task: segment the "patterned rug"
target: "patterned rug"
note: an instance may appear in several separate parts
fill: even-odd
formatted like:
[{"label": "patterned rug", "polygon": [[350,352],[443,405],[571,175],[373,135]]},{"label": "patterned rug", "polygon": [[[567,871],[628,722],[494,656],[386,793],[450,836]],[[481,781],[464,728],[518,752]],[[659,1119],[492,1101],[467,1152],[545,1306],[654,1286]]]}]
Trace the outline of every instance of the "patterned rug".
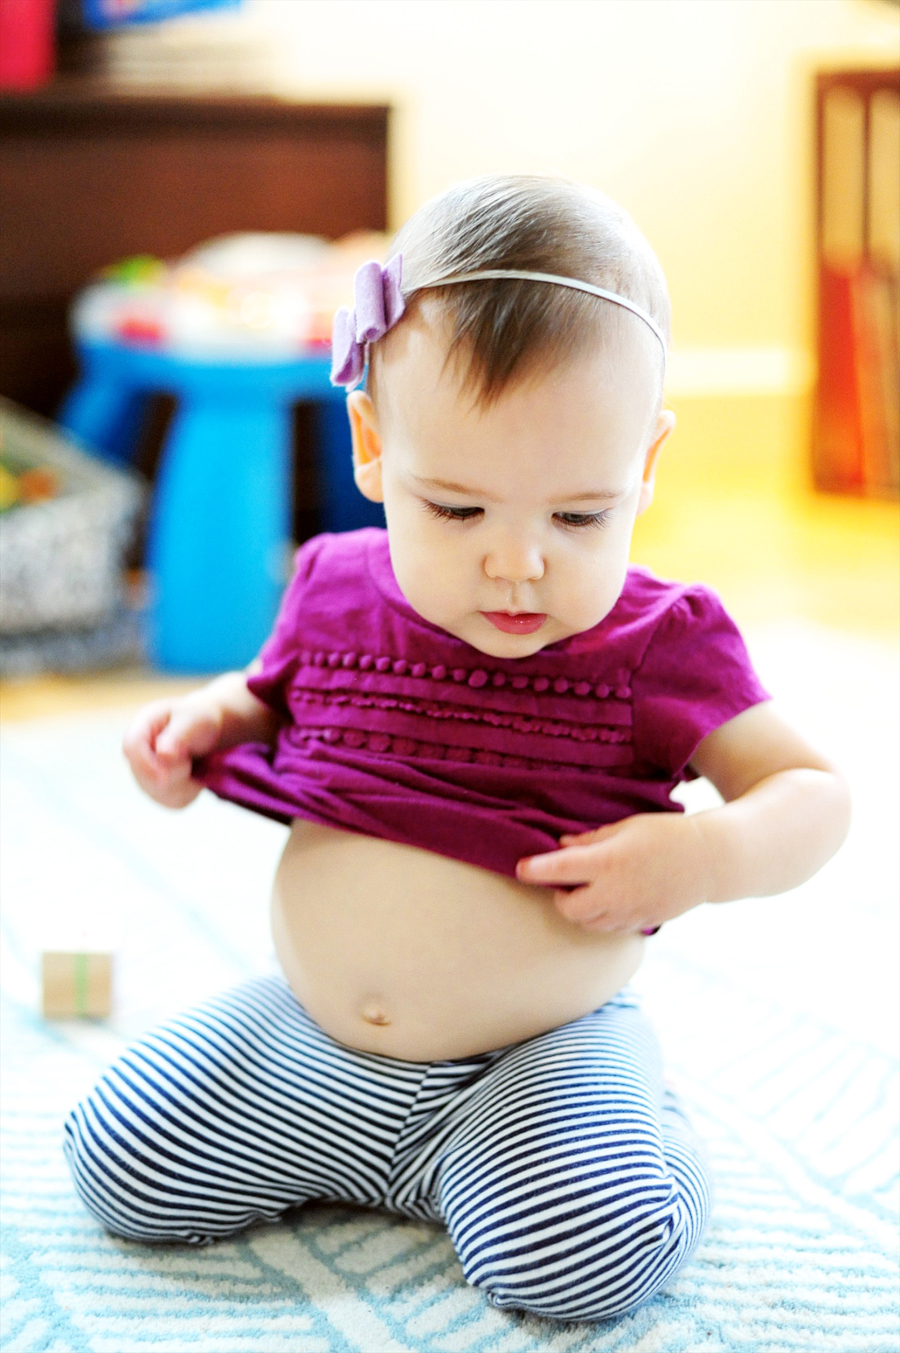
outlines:
[{"label": "patterned rug", "polygon": [[[111,1239],[85,1213],[72,1190],[60,1151],[61,1119],[127,1039],[176,1009],[273,964],[266,927],[267,891],[285,832],[206,795],[182,815],[168,814],[140,796],[128,781],[118,750],[126,713],[7,725],[3,737],[3,1271],[2,1350],[14,1353],[564,1353],[897,1353],[897,879],[890,842],[897,826],[896,733],[884,723],[896,706],[896,660],[888,647],[797,625],[751,636],[760,671],[798,722],[845,766],[854,785],[857,817],[846,849],[816,879],[789,896],[694,912],[657,935],[638,983],[662,1039],[669,1069],[709,1144],[718,1186],[713,1222],[695,1258],[667,1292],[630,1317],[606,1325],[558,1324],[496,1310],[466,1283],[443,1230],[349,1207],[313,1207],[206,1249],[142,1246]],[[116,950],[117,1011],[110,1021],[45,1023],[36,1012],[38,952],[77,943]],[[692,785],[689,807],[703,807],[711,791]]]}]

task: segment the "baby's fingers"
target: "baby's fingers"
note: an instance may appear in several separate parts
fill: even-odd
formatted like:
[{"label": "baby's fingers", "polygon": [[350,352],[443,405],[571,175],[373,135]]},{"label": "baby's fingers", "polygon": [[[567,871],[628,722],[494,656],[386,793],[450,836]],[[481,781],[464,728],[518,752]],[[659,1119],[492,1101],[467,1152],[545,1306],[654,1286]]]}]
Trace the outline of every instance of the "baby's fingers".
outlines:
[{"label": "baby's fingers", "polygon": [[216,747],[220,729],[219,722],[211,715],[201,713],[186,707],[174,711],[156,739],[155,750],[158,757],[169,763],[189,762],[193,757],[205,755]]},{"label": "baby's fingers", "polygon": [[553,852],[521,859],[517,864],[516,876],[520,881],[537,885],[554,887],[583,885],[591,881],[590,859],[587,851],[578,847],[567,847]]},{"label": "baby's fingers", "polygon": [[637,930],[640,925],[627,914],[617,913],[599,893],[596,888],[585,886],[570,891],[556,890],[553,898],[556,909],[565,919],[592,931],[607,932],[625,932]]},{"label": "baby's fingers", "polygon": [[603,905],[589,885],[554,890],[553,901],[557,911],[567,920],[581,924],[591,923],[602,918]]},{"label": "baby's fingers", "polygon": [[561,847],[582,846],[592,845],[605,840],[619,833],[623,826],[623,822],[614,822],[580,833],[574,834],[570,833],[564,834],[559,838]]},{"label": "baby's fingers", "polygon": [[142,773],[148,776],[155,776],[160,772],[160,768],[155,749],[157,739],[170,719],[171,705],[167,702],[155,702],[140,710],[127,729],[123,741],[123,751],[136,774]]}]

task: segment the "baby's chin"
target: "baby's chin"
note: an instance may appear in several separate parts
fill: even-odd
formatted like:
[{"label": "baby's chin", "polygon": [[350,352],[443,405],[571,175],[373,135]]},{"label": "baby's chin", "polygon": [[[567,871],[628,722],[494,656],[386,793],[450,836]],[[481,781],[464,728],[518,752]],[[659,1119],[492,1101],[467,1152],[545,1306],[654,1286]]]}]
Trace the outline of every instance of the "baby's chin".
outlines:
[{"label": "baby's chin", "polygon": [[434,622],[488,657],[512,659],[529,657],[549,645],[568,637],[577,631],[564,625],[549,614],[540,628],[529,633],[508,633],[500,630],[479,611],[454,621]]}]

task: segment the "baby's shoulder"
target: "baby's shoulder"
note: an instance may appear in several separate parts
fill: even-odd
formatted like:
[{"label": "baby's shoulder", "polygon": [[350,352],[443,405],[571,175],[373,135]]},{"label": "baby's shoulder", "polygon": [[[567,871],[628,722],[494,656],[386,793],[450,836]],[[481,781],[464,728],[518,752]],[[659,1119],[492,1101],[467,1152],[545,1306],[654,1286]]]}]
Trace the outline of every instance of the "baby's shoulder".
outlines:
[{"label": "baby's shoulder", "polygon": [[319,535],[304,542],[295,553],[292,577],[282,599],[272,632],[261,650],[261,671],[251,679],[251,690],[284,713],[283,690],[301,668],[355,666],[358,654],[390,652],[390,629],[392,620],[373,574],[372,555],[379,553],[385,533],[372,527],[353,532]]},{"label": "baby's shoulder", "polygon": [[734,626],[715,590],[703,584],[667,580],[659,577],[646,567],[631,565],[628,570],[620,597],[610,613],[591,636],[599,646],[605,646],[613,642],[626,648],[635,662],[640,662],[649,647],[696,641],[703,633]]},{"label": "baby's shoulder", "polygon": [[318,535],[305,542],[295,554],[293,575],[282,601],[274,635],[281,636],[284,644],[299,643],[301,647],[346,656],[351,652],[389,653],[399,644],[402,630],[409,625],[408,606],[398,591],[395,598],[390,588],[392,578],[385,530],[365,528],[352,532]]},{"label": "baby's shoulder", "polygon": [[386,533],[383,529],[369,527],[340,533],[322,533],[307,540],[298,549],[294,557],[293,583],[315,582],[319,586],[358,586],[370,580],[372,554],[379,556],[386,546]]},{"label": "baby's shoulder", "polygon": [[705,609],[721,609],[722,603],[714,589],[702,583],[689,583],[661,578],[643,565],[629,565],[624,586],[616,610],[621,607],[624,614],[645,616],[649,623],[664,616],[673,610],[697,613]]},{"label": "baby's shoulder", "polygon": [[292,575],[281,608],[308,619],[317,614],[334,618],[349,612],[371,612],[378,607],[381,595],[376,573],[382,557],[387,554],[386,532],[375,528],[365,528],[342,533],[323,533],[303,542],[294,556]]}]

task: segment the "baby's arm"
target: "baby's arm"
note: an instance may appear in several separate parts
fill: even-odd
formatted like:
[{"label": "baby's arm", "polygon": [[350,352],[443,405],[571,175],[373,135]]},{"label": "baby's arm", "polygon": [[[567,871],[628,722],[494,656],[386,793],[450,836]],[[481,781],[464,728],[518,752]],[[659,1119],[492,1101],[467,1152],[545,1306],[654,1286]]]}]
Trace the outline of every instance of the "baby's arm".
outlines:
[{"label": "baby's arm", "polygon": [[280,723],[277,714],[249,691],[245,679],[260,666],[257,661],[245,671],[227,673],[185,696],[154,701],[139,710],[126,733],[122,747],[138,783],[153,799],[167,807],[178,808],[186,806],[199,794],[202,786],[190,777],[194,758],[247,741],[274,743]]},{"label": "baby's arm", "polygon": [[520,861],[517,873],[521,881],[555,887],[554,902],[565,917],[596,930],[634,930],[658,925],[699,904],[775,894],[799,885],[817,871],[841,845],[849,825],[849,794],[842,776],[781,718],[768,702],[750,708],[704,738],[691,761],[693,768],[711,780],[726,801],[724,805],[694,815],[641,814],[579,836],[562,838],[560,851]]}]

